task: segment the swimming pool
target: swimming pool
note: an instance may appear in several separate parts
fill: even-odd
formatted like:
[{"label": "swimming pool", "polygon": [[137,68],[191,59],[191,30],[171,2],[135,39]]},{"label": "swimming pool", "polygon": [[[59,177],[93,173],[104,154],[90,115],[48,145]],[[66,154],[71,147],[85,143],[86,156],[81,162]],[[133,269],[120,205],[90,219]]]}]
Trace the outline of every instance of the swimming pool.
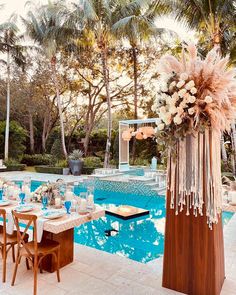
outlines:
[{"label": "swimming pool", "polygon": [[[165,200],[164,196],[152,196],[117,192],[113,192],[105,190],[95,190],[94,197],[96,203],[106,207],[110,205],[122,205],[124,204],[138,207],[149,210],[151,214],[130,220],[122,220],[112,216],[107,215],[101,219],[90,222],[75,228],[74,241],[81,244],[114,254],[120,255],[144,263],[146,263],[163,255],[164,249],[164,236],[165,216],[166,212],[165,205]],[[223,223],[226,224],[234,214],[230,212],[223,212]],[[42,182],[32,181],[31,190],[34,191]],[[78,196],[80,192],[87,190],[83,187],[77,187],[75,192]]]}]

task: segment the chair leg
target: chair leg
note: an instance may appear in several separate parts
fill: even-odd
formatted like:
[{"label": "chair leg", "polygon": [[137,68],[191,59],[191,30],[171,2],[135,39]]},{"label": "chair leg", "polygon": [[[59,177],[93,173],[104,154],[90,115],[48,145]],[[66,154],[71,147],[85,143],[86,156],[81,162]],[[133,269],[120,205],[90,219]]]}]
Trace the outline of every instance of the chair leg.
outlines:
[{"label": "chair leg", "polygon": [[17,256],[14,270],[12,281],[11,285],[14,286],[15,281],[18,267],[20,260],[21,257],[18,252]]},{"label": "chair leg", "polygon": [[15,246],[13,243],[12,248],[12,258],[14,264],[15,262]]},{"label": "chair leg", "polygon": [[57,277],[59,283],[60,281],[60,248],[58,248],[57,253]]},{"label": "chair leg", "polygon": [[38,269],[37,265],[34,264],[34,295],[37,295],[37,275]]},{"label": "chair leg", "polygon": [[6,255],[7,257],[6,250],[6,245],[3,245],[2,249],[3,263],[3,275],[2,280],[4,284],[6,281]]}]

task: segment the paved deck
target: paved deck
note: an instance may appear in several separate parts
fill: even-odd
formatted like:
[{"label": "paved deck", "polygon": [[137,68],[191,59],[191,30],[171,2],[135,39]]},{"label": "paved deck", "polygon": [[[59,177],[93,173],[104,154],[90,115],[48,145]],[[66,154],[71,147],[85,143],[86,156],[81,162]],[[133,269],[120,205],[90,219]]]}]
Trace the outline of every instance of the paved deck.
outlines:
[{"label": "paved deck", "polygon": [[[137,295],[176,295],[181,293],[168,290],[161,287],[162,268],[162,259],[153,260],[147,264],[143,264],[115,255],[114,255],[81,245],[75,244],[75,261],[70,265],[61,270],[61,283],[57,283],[56,274],[44,273],[38,275],[38,287],[39,285],[38,295]],[[236,214],[231,220],[224,230],[225,242],[226,270],[226,278],[221,295],[236,295]],[[31,295],[33,286],[33,275],[32,271],[27,271],[23,260],[20,266],[15,286],[11,288],[10,283],[12,275],[12,264],[9,260],[7,267],[7,283],[0,285],[0,295]],[[0,266],[0,273],[2,270],[2,266]]]},{"label": "paved deck", "polygon": [[[121,295],[176,295],[181,293],[171,291],[161,287],[162,273],[162,259],[156,259],[146,264],[142,264],[117,255],[115,255],[77,244],[75,244],[75,261],[70,265],[61,270],[61,283],[57,283],[56,274],[43,273],[38,275],[38,295]],[[225,249],[226,279],[222,290],[221,295],[236,295],[236,213],[224,229]],[[32,295],[33,285],[33,275],[32,271],[27,271],[23,260],[20,266],[14,288],[9,285],[12,277],[13,265],[9,256],[9,261],[7,267],[7,283],[3,284],[0,281],[0,295]],[[31,175],[33,180],[43,180],[48,179],[53,180],[55,179],[50,177],[61,177],[58,175],[43,174],[28,172],[23,172],[24,176]],[[0,174],[0,176],[9,176],[13,179],[22,179],[22,172],[8,172]],[[67,181],[78,181],[78,177],[70,176],[62,176]],[[0,262],[0,275],[2,271],[2,266]]]}]

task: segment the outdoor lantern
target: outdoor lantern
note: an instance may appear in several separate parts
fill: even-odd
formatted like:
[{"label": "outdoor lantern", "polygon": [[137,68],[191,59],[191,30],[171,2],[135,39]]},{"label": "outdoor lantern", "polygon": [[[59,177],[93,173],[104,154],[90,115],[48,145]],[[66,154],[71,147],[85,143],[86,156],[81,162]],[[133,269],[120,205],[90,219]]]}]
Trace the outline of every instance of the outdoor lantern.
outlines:
[{"label": "outdoor lantern", "polygon": [[127,130],[123,132],[122,135],[122,139],[125,141],[130,141],[131,137],[131,134],[129,130]]}]

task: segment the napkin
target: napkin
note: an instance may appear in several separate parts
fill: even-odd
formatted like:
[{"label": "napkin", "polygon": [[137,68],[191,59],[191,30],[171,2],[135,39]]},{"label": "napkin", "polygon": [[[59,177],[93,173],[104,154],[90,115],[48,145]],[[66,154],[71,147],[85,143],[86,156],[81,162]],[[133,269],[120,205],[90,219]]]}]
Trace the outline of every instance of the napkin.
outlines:
[{"label": "napkin", "polygon": [[40,243],[42,239],[43,234],[44,222],[48,221],[46,220],[48,219],[44,219],[41,217],[39,218],[37,218],[37,242]]},{"label": "napkin", "polygon": [[7,234],[12,235],[14,230],[14,220],[11,212],[8,212],[7,215],[7,219],[8,221],[6,226],[6,230]]}]

